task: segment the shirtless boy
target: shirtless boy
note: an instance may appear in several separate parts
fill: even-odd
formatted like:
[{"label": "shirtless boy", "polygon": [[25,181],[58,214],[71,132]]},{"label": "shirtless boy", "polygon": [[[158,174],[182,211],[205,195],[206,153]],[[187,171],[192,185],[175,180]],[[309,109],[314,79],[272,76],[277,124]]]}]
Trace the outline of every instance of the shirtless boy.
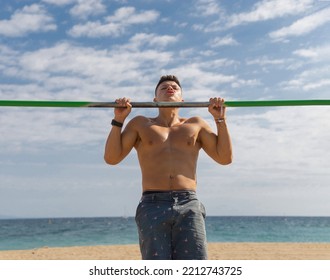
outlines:
[{"label": "shirtless boy", "polygon": [[[153,118],[138,116],[130,120],[122,132],[122,127],[125,120],[132,110],[130,99],[124,97],[116,100],[124,108],[115,108],[111,131],[106,142],[104,158],[107,163],[113,165],[122,161],[134,147],[137,152],[142,175],[142,196],[136,211],[136,222],[138,227],[140,248],[143,259],[207,259],[206,235],[205,230],[205,208],[196,195],[196,188],[197,184],[196,171],[199,150],[202,149],[219,164],[226,165],[232,163],[232,149],[230,137],[226,123],[226,109],[223,105],[224,98],[210,98],[210,104],[208,110],[215,120],[218,133],[214,133],[208,123],[199,117],[183,118],[179,117],[179,108],[159,108],[159,115]],[[173,75],[161,76],[155,90],[154,102],[183,102],[182,91],[179,80]]]}]

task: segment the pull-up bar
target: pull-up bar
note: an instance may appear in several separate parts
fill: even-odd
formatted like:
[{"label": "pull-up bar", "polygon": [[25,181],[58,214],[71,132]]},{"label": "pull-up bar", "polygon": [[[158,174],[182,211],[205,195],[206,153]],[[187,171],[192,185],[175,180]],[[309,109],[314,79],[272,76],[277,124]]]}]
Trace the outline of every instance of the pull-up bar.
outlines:
[{"label": "pull-up bar", "polygon": [[[28,100],[0,100],[0,106],[4,107],[8,106],[13,107],[74,107],[97,108],[110,108],[121,107],[115,102],[101,102],[79,101],[52,101],[40,100],[36,101]],[[227,107],[254,107],[277,106],[326,106],[330,105],[330,100],[317,100],[268,100],[246,101],[225,101],[224,106]],[[187,108],[204,107],[208,107],[210,102],[131,102],[132,107],[139,108],[156,108],[183,107]]]}]

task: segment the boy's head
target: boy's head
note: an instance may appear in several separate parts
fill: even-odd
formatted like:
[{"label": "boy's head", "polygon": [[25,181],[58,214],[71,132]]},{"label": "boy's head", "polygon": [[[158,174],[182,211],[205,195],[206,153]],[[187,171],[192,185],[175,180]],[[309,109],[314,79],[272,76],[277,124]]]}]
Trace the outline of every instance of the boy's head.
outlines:
[{"label": "boy's head", "polygon": [[165,82],[166,81],[173,81],[178,84],[178,85],[182,90],[180,83],[178,79],[175,75],[164,75],[163,77],[162,75],[155,89],[155,94],[156,96],[157,89],[161,83]]}]

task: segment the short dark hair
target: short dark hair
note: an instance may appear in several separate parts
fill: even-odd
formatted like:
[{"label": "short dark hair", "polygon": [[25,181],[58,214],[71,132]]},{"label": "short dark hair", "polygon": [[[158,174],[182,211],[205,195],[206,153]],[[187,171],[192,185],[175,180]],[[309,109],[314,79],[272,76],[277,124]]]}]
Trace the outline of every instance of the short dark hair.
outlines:
[{"label": "short dark hair", "polygon": [[155,95],[157,90],[157,89],[161,83],[165,82],[166,81],[172,81],[176,82],[179,86],[181,88],[180,82],[179,82],[178,78],[174,75],[165,75],[161,76],[159,81],[155,89]]}]

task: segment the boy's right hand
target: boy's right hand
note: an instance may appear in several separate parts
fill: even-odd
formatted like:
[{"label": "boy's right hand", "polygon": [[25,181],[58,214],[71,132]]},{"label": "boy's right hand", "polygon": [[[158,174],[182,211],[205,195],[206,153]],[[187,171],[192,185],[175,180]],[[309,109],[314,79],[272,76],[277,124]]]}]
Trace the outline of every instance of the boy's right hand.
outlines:
[{"label": "boy's right hand", "polygon": [[132,107],[131,103],[130,105],[131,100],[129,98],[123,97],[125,98],[119,98],[115,100],[116,103],[122,106],[122,107],[117,108],[117,106],[114,110],[115,118],[116,121],[121,122],[123,123],[129,114],[130,114]]}]

